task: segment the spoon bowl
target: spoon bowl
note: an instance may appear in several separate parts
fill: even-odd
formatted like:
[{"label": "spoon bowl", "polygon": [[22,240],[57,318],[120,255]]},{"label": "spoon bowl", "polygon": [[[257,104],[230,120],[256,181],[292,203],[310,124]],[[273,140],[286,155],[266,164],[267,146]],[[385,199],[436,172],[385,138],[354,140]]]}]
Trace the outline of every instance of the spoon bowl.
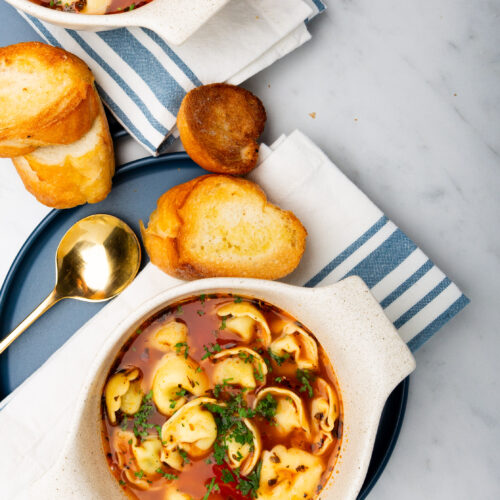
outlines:
[{"label": "spoon bowl", "polygon": [[63,236],[56,253],[56,285],[50,294],[22,323],[0,342],[0,354],[4,351],[10,344],[50,307],[63,298],[70,298],[87,301],[103,301],[111,299],[123,291],[133,280],[137,274],[141,260],[141,251],[139,241],[130,227],[118,218],[105,214],[95,214],[82,219],[73,225]]}]

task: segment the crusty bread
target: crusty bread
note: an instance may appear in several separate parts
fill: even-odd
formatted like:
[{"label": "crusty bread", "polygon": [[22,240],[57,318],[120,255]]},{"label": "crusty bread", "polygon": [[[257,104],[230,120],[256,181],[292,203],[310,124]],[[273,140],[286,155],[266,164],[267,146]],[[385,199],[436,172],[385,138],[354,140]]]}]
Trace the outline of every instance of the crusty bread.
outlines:
[{"label": "crusty bread", "polygon": [[186,151],[193,160],[205,169],[213,172],[240,175],[246,174],[256,166],[258,155],[258,147],[257,140],[264,128],[266,117],[265,110],[260,100],[248,91],[236,86],[225,84],[212,84],[199,87],[189,92],[184,98],[178,113],[177,122],[181,140]]},{"label": "crusty bread", "polygon": [[307,232],[295,215],[268,202],[265,194],[259,186],[247,180],[224,175],[206,175],[170,189],[158,201],[157,208],[151,215],[147,229],[140,223],[145,247],[153,263],[168,274],[183,279],[193,279],[220,276],[247,277],[267,279],[277,279],[290,273],[297,267],[305,249]]},{"label": "crusty bread", "polygon": [[113,145],[104,111],[100,103],[100,110],[90,129],[83,137],[69,145],[49,146],[39,148],[27,155],[13,158],[13,162],[27,190],[36,197],[38,201],[48,206],[56,208],[70,208],[87,202],[94,203],[104,200],[111,188],[111,179],[114,173],[114,162]]},{"label": "crusty bread", "polygon": [[0,157],[23,155],[32,151],[37,147],[56,144],[69,144],[79,139],[88,132],[99,112],[99,100],[94,88],[94,77],[86,64],[77,57],[59,48],[36,42],[26,42],[0,48]]}]

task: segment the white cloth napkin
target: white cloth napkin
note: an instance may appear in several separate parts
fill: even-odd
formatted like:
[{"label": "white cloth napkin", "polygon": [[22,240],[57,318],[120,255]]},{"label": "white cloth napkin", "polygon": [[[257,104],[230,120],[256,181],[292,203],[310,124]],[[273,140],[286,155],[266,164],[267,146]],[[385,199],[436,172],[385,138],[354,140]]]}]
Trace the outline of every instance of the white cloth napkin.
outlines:
[{"label": "white cloth napkin", "polygon": [[[260,164],[249,177],[262,186],[271,201],[295,213],[308,230],[307,248],[299,268],[285,280],[291,284],[313,286],[331,283],[351,274],[360,275],[370,287],[403,338],[413,350],[417,348],[469,302],[459,290],[355,185],[351,183],[307,137],[297,131],[286,137],[282,137],[270,147],[261,146]],[[139,305],[163,290],[180,283],[149,264],[139,275],[130,287],[105,307],[76,333],[36,372],[2,402],[0,417],[0,498],[25,498],[23,488],[42,475],[55,461],[63,446],[78,395],[90,365],[107,337],[103,333],[109,330]]]},{"label": "white cloth napkin", "polygon": [[171,47],[152,31],[140,28],[127,28],[98,32],[80,32],[64,29],[41,21],[25,14],[21,14],[49,44],[60,46],[82,58],[93,71],[101,98],[117,119],[134,138],[153,154],[162,153],[176,137],[171,134],[175,126],[177,111],[186,92],[202,84],[225,81],[235,84],[240,83],[309,40],[310,36],[304,21],[323,11],[326,6],[319,0],[232,0],[183,44],[177,47]]}]

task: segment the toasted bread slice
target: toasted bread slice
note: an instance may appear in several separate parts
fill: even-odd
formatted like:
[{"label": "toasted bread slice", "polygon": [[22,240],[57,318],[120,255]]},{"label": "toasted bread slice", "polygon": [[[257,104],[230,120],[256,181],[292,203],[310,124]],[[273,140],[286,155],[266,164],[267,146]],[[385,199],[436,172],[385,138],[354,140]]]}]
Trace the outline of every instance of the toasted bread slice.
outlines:
[{"label": "toasted bread slice", "polygon": [[305,249],[307,232],[295,215],[268,202],[265,194],[259,186],[247,180],[223,175],[206,175],[170,189],[158,201],[157,208],[151,215],[147,230],[140,222],[145,247],[152,262],[168,274],[183,279],[193,279],[220,276],[247,277],[267,279],[276,279],[287,275],[297,267]]},{"label": "toasted bread slice", "polygon": [[236,86],[225,84],[212,84],[199,87],[189,92],[183,99],[177,118],[177,124],[184,147],[191,158],[202,167],[213,172],[240,175],[246,174],[256,166],[258,155],[258,147],[257,140],[264,128],[266,117],[266,112],[260,100],[248,91]]},{"label": "toasted bread slice", "polygon": [[82,138],[69,145],[51,146],[42,147],[27,155],[13,158],[13,162],[27,190],[36,197],[38,201],[48,206],[56,208],[70,208],[87,202],[94,203],[104,200],[111,188],[111,179],[114,173],[115,161],[114,163],[113,145],[104,111],[101,104],[100,111],[91,128]]},{"label": "toasted bread slice", "polygon": [[18,154],[26,154],[37,147],[55,144],[69,144],[77,140],[88,132],[99,112],[99,101],[96,97],[94,86],[94,77],[86,64],[77,57],[59,48],[36,42],[27,42],[0,48],[0,156],[8,156]]}]

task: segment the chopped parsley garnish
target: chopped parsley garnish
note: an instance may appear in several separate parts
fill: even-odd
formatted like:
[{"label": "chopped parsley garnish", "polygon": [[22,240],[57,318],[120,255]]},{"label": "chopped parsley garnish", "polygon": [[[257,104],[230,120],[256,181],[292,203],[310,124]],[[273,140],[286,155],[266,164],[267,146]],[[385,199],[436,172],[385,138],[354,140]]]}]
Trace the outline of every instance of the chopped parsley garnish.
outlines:
[{"label": "chopped parsley garnish", "polygon": [[122,420],[120,424],[120,426],[122,430],[126,430],[128,425],[128,419],[127,415],[124,415]]},{"label": "chopped parsley garnish", "polygon": [[243,299],[242,298],[238,296],[234,296],[234,303],[241,303]]},{"label": "chopped parsley garnish", "polygon": [[158,436],[163,446],[165,443],[162,439],[162,429],[160,425],[157,424],[153,425],[158,434]]},{"label": "chopped parsley garnish", "polygon": [[311,384],[315,380],[316,376],[312,372],[308,370],[297,369],[296,376],[301,385],[299,388],[299,392],[308,392],[309,397],[313,397],[313,390]]},{"label": "chopped parsley garnish", "polygon": [[239,481],[236,487],[243,495],[249,495],[253,498],[257,497],[257,492],[259,487],[261,470],[262,466],[262,461],[259,461],[255,469],[248,475],[246,479],[243,478],[238,475],[238,479]]},{"label": "chopped parsley garnish", "polygon": [[201,310],[198,310],[196,311],[197,313],[200,317],[204,315],[205,315],[205,311]]},{"label": "chopped parsley garnish", "polygon": [[221,491],[217,483],[216,485],[215,478],[212,478],[211,482],[207,485],[206,484],[207,490],[207,491],[203,497],[202,500],[207,500],[212,491],[215,492]]},{"label": "chopped parsley garnish", "polygon": [[259,400],[255,409],[257,414],[265,418],[268,422],[273,420],[277,410],[277,401],[271,394],[267,394],[265,397]]},{"label": "chopped parsley garnish", "polygon": [[154,427],[152,423],[148,423],[148,420],[151,415],[153,411],[153,404],[152,399],[153,393],[151,389],[143,398],[142,403],[138,412],[134,416],[133,430],[134,434],[138,437],[146,437],[148,433],[147,429]]},{"label": "chopped parsley garnish", "polygon": [[174,480],[178,479],[178,476],[174,474],[168,473],[164,471],[160,468],[159,467],[156,471],[156,473],[160,474],[166,479],[172,481],[170,480]]},{"label": "chopped parsley garnish", "polygon": [[222,319],[221,324],[219,328],[219,330],[225,330],[226,328],[226,323],[228,316],[224,316]]},{"label": "chopped parsley garnish", "polygon": [[225,446],[220,445],[217,441],[215,442],[214,443],[214,450],[213,454],[215,462],[219,465],[223,464],[226,454],[227,446],[223,445]]},{"label": "chopped parsley garnish", "polygon": [[259,362],[257,365],[257,370],[254,370],[254,375],[257,381],[262,382],[264,381],[264,376],[261,365]]},{"label": "chopped parsley garnish", "polygon": [[222,481],[226,484],[231,482],[235,482],[235,479],[231,472],[227,469],[222,469],[222,473],[221,477]]},{"label": "chopped parsley garnish", "polygon": [[183,353],[186,360],[188,358],[188,354],[189,348],[187,342],[179,342],[175,344],[176,353],[179,355],[184,347],[184,353]]},{"label": "chopped parsley garnish", "polygon": [[140,479],[142,479],[145,474],[143,470],[141,468],[141,470],[134,472],[134,475]]},{"label": "chopped parsley garnish", "polygon": [[284,377],[275,377],[275,382],[280,383],[282,382],[283,378]]},{"label": "chopped parsley garnish", "polygon": [[217,400],[218,399],[221,393],[226,387],[230,385],[229,382],[234,379],[232,378],[226,378],[228,379],[224,379],[222,384],[216,384],[213,390],[214,396]]},{"label": "chopped parsley garnish", "polygon": [[207,347],[205,344],[203,347],[205,351],[205,353],[201,359],[203,360],[208,358],[209,357],[222,350],[221,346],[218,344],[211,344]]},{"label": "chopped parsley garnish", "polygon": [[195,371],[198,373],[201,373],[202,372],[202,368],[199,366],[198,366]]},{"label": "chopped parsley garnish", "polygon": [[244,422],[242,418],[253,418],[255,415],[255,411],[247,407],[245,402],[241,393],[230,397],[224,405],[213,403],[206,403],[205,408],[213,414],[217,427],[218,437],[214,445],[214,459],[218,465],[222,465],[226,457],[228,446],[228,441],[233,441],[242,445],[248,444],[252,450],[254,449],[253,434]]},{"label": "chopped parsley garnish", "polygon": [[181,397],[185,396],[187,393],[186,389],[182,388],[180,388],[179,391],[175,392],[176,396]]},{"label": "chopped parsley garnish", "polygon": [[142,333],[142,329],[140,328],[139,327],[136,331],[136,334],[139,335]]},{"label": "chopped parsley garnish", "polygon": [[244,351],[239,351],[238,353],[238,357],[244,361],[245,363],[249,363],[253,362],[254,358],[254,356]]},{"label": "chopped parsley garnish", "polygon": [[206,299],[206,294],[201,294],[199,298],[200,298],[201,305],[202,304],[204,304]]},{"label": "chopped parsley garnish", "polygon": [[290,354],[284,351],[282,356],[275,354],[269,347],[268,352],[269,356],[276,362],[278,366],[281,366],[283,362],[290,358]]},{"label": "chopped parsley garnish", "polygon": [[183,464],[189,464],[190,462],[190,461],[185,450],[181,449],[179,449],[179,453],[183,461]]},{"label": "chopped parsley garnish", "polygon": [[119,484],[123,486],[127,484],[126,483],[124,480],[120,479],[119,482]]},{"label": "chopped parsley garnish", "polygon": [[183,313],[183,309],[181,305],[178,305],[176,311],[178,315],[182,315]]}]

